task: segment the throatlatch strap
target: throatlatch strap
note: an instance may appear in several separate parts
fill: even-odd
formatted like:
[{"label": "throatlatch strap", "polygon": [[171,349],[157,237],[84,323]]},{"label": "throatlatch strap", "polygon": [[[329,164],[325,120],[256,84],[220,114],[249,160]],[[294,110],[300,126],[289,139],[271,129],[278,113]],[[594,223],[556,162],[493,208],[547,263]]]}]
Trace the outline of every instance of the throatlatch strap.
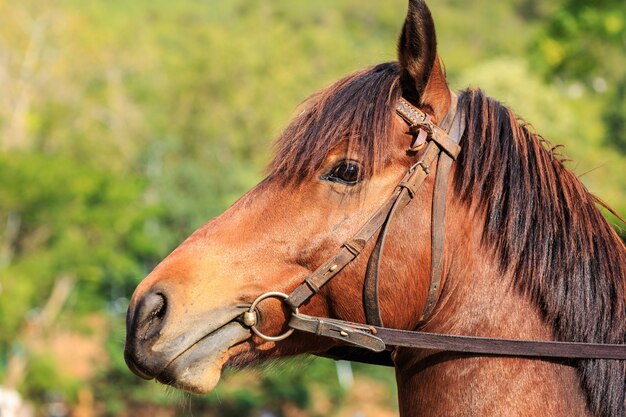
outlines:
[{"label": "throatlatch strap", "polygon": [[[420,319],[420,324],[427,319],[434,307],[438,297],[443,269],[445,198],[447,190],[448,179],[453,160],[460,150],[458,143],[463,132],[462,117],[457,114],[458,97],[452,93],[452,103],[442,123],[443,130],[430,122],[430,118],[422,113],[422,117],[407,101],[401,98],[397,111],[402,118],[411,123],[410,131],[416,137],[427,131],[427,140],[432,142],[429,146],[438,158],[435,188],[433,196],[433,212],[431,230],[431,258],[430,281],[426,304]],[[394,204],[380,232],[375,245],[368,261],[363,290],[363,302],[367,323],[376,326],[383,327],[383,322],[380,310],[379,293],[379,283],[380,263],[389,227],[400,204]],[[426,155],[419,163],[428,175],[432,161],[428,158],[429,162],[424,164]],[[411,199],[417,192],[417,188],[406,188],[403,191],[409,194]],[[444,130],[452,130],[450,136]]]},{"label": "throatlatch strap", "polygon": [[[439,156],[432,202],[431,227],[431,254],[430,283],[426,302],[417,327],[423,325],[432,313],[438,300],[441,289],[441,283],[443,275],[444,262],[446,198],[448,185],[452,164],[458,153],[452,155],[444,151]],[[461,115],[456,112],[458,98],[454,96],[453,106],[450,110],[454,110],[454,115],[451,120],[452,126],[450,134],[448,137],[457,147],[464,131],[464,126]]]}]

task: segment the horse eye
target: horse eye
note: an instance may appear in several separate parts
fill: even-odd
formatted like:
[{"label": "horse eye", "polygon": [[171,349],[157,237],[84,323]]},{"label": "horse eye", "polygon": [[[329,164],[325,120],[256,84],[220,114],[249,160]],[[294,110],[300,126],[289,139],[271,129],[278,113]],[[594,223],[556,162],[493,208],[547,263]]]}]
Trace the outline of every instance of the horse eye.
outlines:
[{"label": "horse eye", "polygon": [[361,170],[360,166],[357,162],[353,161],[344,160],[337,165],[327,174],[321,177],[322,179],[347,185],[354,185],[361,180]]}]

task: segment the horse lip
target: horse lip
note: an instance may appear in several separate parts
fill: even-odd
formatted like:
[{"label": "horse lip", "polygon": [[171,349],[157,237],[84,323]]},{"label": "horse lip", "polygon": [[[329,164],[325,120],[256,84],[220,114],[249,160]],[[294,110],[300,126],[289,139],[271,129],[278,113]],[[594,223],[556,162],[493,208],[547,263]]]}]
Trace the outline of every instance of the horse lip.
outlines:
[{"label": "horse lip", "polygon": [[[238,311],[236,315],[229,320],[223,323],[217,327],[205,334],[175,355],[172,358],[162,369],[162,370],[155,375],[144,379],[150,379],[155,378],[161,382],[161,376],[166,373],[169,367],[180,358],[184,356],[193,349],[204,341],[211,338],[221,331],[227,326],[233,323],[239,323],[242,327],[244,326],[241,322],[242,313]],[[252,333],[249,332],[251,337]],[[142,377],[141,375],[138,376]]]},{"label": "horse lip", "polygon": [[[197,365],[204,360],[210,363],[218,363],[220,358],[232,347],[250,338],[252,334],[250,330],[239,321],[236,316],[236,318],[228,322],[201,338],[174,357],[155,377],[159,382],[189,391],[199,393],[204,392],[195,390],[194,384],[190,384],[186,380],[185,375],[192,366],[190,365]],[[217,337],[218,343],[214,342]]]},{"label": "horse lip", "polygon": [[126,355],[124,355],[126,364],[131,371],[132,372],[137,376],[145,380],[150,380],[154,378],[153,376],[143,371],[134,361]]}]

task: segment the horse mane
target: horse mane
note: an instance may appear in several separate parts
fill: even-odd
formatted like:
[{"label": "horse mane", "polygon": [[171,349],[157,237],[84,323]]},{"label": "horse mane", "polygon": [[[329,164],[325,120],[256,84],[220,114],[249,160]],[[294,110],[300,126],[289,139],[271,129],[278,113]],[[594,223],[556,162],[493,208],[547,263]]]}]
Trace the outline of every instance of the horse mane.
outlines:
[{"label": "horse mane", "polygon": [[[501,271],[512,273],[517,287],[537,304],[546,322],[551,324],[557,340],[626,344],[626,250],[623,243],[596,206],[598,200],[584,186],[576,175],[566,168],[541,136],[531,132],[511,110],[477,90],[470,89],[460,95],[460,108],[465,112],[466,128],[454,178],[455,193],[472,206],[484,217],[483,245],[494,249]],[[626,415],[626,361],[583,360],[576,362],[591,411],[601,416],[618,417]]]},{"label": "horse mane", "polygon": [[[516,287],[536,304],[546,323],[551,323],[556,340],[626,344],[626,248],[595,205],[599,202],[583,185],[576,175],[565,167],[555,152],[541,136],[533,133],[511,110],[477,90],[469,89],[459,94],[459,109],[464,112],[466,127],[453,180],[456,195],[473,209],[485,224],[481,244],[494,252],[501,272],[513,274]],[[302,111],[283,132],[276,143],[275,157],[269,168],[269,175],[286,184],[298,184],[317,171],[331,150],[344,145],[348,155],[358,155],[367,176],[373,175],[385,162],[388,141],[391,136],[396,102],[402,94],[399,82],[401,69],[397,63],[386,63],[353,74],[314,95],[304,103]],[[603,417],[621,417],[626,415],[626,362],[613,360],[581,360],[575,361],[590,410]]]}]

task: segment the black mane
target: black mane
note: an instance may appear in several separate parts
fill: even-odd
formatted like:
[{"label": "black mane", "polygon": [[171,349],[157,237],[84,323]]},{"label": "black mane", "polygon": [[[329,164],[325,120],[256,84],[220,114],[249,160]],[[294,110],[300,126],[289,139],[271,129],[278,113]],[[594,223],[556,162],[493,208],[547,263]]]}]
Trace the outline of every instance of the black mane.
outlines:
[{"label": "black mane", "polygon": [[[518,288],[538,305],[545,321],[552,324],[555,336],[558,340],[626,344],[626,250],[623,243],[597,208],[598,201],[545,145],[545,141],[539,136],[530,132],[509,109],[477,90],[467,90],[460,95],[460,105],[466,115],[466,128],[454,182],[455,192],[484,217],[483,245],[495,250],[501,270],[512,272]],[[626,361],[585,360],[576,363],[591,410],[602,417],[626,417]]]}]

